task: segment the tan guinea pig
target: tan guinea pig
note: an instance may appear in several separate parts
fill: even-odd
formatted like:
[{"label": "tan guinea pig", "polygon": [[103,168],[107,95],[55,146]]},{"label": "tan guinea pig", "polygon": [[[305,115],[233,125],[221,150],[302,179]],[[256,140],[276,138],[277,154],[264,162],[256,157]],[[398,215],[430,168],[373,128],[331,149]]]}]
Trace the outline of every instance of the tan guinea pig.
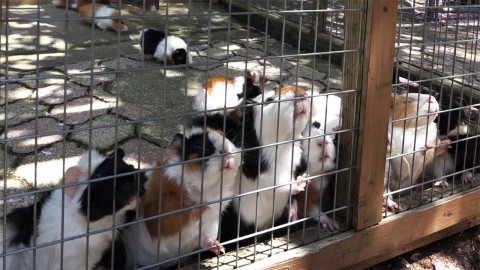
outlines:
[{"label": "tan guinea pig", "polygon": [[[119,11],[107,6],[100,4],[87,4],[79,8],[79,16],[86,19],[83,20],[88,23],[94,23],[96,26],[104,31],[108,28],[115,30],[119,32],[127,31],[129,27],[130,23],[128,19],[118,18],[120,15]],[[92,14],[94,19],[92,21]],[[106,18],[111,17],[113,18]]]},{"label": "tan guinea pig", "polygon": [[[392,94],[390,120],[393,124],[389,129],[389,151],[386,156],[390,158],[386,165],[385,192],[406,188],[418,182],[425,165],[429,164],[433,160],[435,156],[441,154],[446,148],[438,146],[448,144],[448,141],[443,142],[438,139],[437,134],[437,125],[434,121],[440,109],[438,102],[434,97],[426,94],[408,93],[410,94]],[[384,197],[384,204],[390,211],[398,211],[398,205],[391,200],[391,196]]]}]

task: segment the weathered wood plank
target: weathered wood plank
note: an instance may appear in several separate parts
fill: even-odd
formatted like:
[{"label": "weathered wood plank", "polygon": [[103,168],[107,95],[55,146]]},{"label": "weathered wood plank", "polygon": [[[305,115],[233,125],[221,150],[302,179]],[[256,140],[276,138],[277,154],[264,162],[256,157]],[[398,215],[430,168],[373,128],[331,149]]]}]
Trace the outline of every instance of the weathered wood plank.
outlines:
[{"label": "weathered wood plank", "polygon": [[382,198],[384,187],[384,178],[388,120],[389,118],[391,94],[392,89],[391,84],[392,64],[394,57],[394,52],[397,14],[398,10],[398,1],[386,0],[372,0],[368,1],[367,30],[365,41],[364,62],[362,81],[362,91],[359,140],[359,153],[357,157],[358,173],[359,180],[355,182],[353,225],[355,229],[363,229],[381,221]]},{"label": "weathered wood plank", "polygon": [[411,250],[438,240],[476,225],[480,224],[480,188],[476,188],[469,191],[463,192],[401,214],[385,219],[379,224],[360,231],[351,231],[334,236],[322,241],[308,245],[304,247],[288,251],[279,256],[275,256],[241,269],[313,269],[317,270],[326,269],[362,269]]},{"label": "weathered wood plank", "polygon": [[[346,6],[347,9],[360,9],[358,10],[345,12],[345,50],[353,50],[353,52],[345,53],[343,59],[343,90],[355,90],[357,91],[342,95],[342,129],[351,131],[343,133],[339,136],[339,152],[337,156],[339,164],[339,168],[348,168],[356,165],[356,160],[355,156],[357,147],[358,129],[361,91],[361,74],[363,66],[363,45],[365,30],[366,14],[364,10],[367,4],[367,0],[356,1],[354,0],[348,0]],[[337,208],[352,204],[351,198],[354,193],[351,188],[352,184],[358,177],[355,170],[351,170],[337,174],[337,190],[335,206]],[[352,209],[348,207],[347,211],[336,212],[339,219],[344,223],[351,224]]]},{"label": "weathered wood plank", "polygon": [[475,103],[480,103],[480,89],[472,85],[460,83],[452,79],[442,79],[441,80],[442,76],[428,69],[421,69],[411,64],[405,62],[401,62],[396,65],[396,67],[398,70],[398,75],[411,81],[427,80],[427,82],[423,82],[422,85],[430,88],[438,92],[442,92],[447,95],[451,93],[455,96],[463,96],[464,99],[469,101],[471,100]]}]

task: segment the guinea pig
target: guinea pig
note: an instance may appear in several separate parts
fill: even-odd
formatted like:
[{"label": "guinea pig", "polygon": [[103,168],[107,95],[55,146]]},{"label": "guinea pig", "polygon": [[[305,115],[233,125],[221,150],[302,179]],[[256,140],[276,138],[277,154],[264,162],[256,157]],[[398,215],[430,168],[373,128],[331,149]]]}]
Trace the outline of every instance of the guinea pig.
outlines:
[{"label": "guinea pig", "polygon": [[206,129],[195,127],[185,129],[184,134],[176,134],[167,150],[166,159],[157,162],[157,166],[148,176],[145,195],[141,198],[139,218],[148,220],[133,225],[122,233],[122,238],[127,246],[128,254],[127,269],[133,269],[135,265],[145,267],[162,262],[162,268],[177,263],[176,257],[195,250],[199,247],[210,250],[216,254],[220,254],[224,249],[217,239],[221,213],[229,203],[229,199],[219,202],[218,200],[234,196],[235,182],[240,166],[240,155],[237,148],[219,132],[212,129]]},{"label": "guinea pig", "polygon": [[254,191],[258,189],[278,187],[232,200],[244,223],[254,225],[259,231],[273,226],[272,221],[280,218],[287,206],[290,196],[303,192],[307,182],[296,174],[300,174],[296,168],[302,164],[302,150],[300,141],[289,142],[299,138],[310,116],[310,104],[307,100],[305,91],[301,87],[288,86],[267,91],[253,99],[253,105],[250,113],[246,113],[243,128],[250,131],[254,137],[250,140],[256,140],[262,147],[257,157],[250,160],[242,160],[241,194]]},{"label": "guinea pig", "polygon": [[[6,215],[6,227],[1,227],[0,233],[6,233],[7,249],[3,250],[4,243],[0,243],[2,253],[17,251],[21,252],[0,258],[0,270],[6,263],[6,269],[33,269],[33,261],[37,269],[63,269],[60,260],[63,259],[63,267],[70,269],[96,269],[100,264],[101,259],[117,236],[119,230],[108,228],[121,225],[127,222],[128,218],[135,209],[137,204],[137,196],[143,194],[146,177],[141,173],[136,172],[135,168],[123,161],[124,151],[118,148],[115,153],[105,156],[94,150],[86,153],[81,157],[77,165],[68,169],[65,173],[65,183],[71,186],[47,192],[33,205],[14,209]],[[20,251],[24,249],[34,245],[47,245],[35,248],[35,254],[32,250]],[[70,237],[74,238],[58,243],[53,243]],[[0,227],[4,224],[2,220]]]},{"label": "guinea pig", "polygon": [[[438,155],[443,153],[444,147],[439,147],[439,149],[435,149],[438,144],[443,145],[449,142],[441,142],[437,137],[437,126],[434,121],[440,108],[436,99],[432,96],[425,94],[418,94],[410,93],[408,94],[392,94],[390,117],[391,126],[389,126],[390,150],[387,154],[387,158],[385,180],[385,192],[389,193],[393,190],[405,188],[413,184],[417,183],[425,165],[432,161]],[[393,201],[391,195],[384,196],[384,204],[390,211],[399,211],[398,204]]]},{"label": "guinea pig", "polygon": [[[128,19],[124,18],[119,18],[120,14],[119,11],[105,5],[91,3],[93,4],[87,4],[79,7],[79,16],[83,18],[86,23],[94,24],[99,28],[104,31],[108,29],[112,29],[119,32],[127,31],[129,27],[130,23]],[[112,17],[110,18],[100,18],[102,17]]]},{"label": "guinea pig", "polygon": [[440,113],[438,118],[439,134],[452,140],[451,147],[447,149],[447,153],[450,157],[453,169],[449,168],[449,172],[453,171],[462,172],[460,177],[463,183],[473,182],[475,179],[474,174],[479,171],[480,163],[480,144],[477,137],[480,133],[477,128],[474,119],[478,118],[478,109],[473,106],[468,105],[466,101],[461,98],[445,99],[440,106],[446,111]]},{"label": "guinea pig", "polygon": [[165,32],[163,31],[151,28],[147,28],[142,30],[137,37],[137,40],[141,47],[142,52],[146,55],[152,56],[158,60],[165,62],[169,61],[173,61],[175,65],[182,64],[192,63],[192,57],[190,52],[188,52],[188,47],[186,42],[182,39],[176,36],[172,35],[166,36]]},{"label": "guinea pig", "polygon": [[227,108],[227,112],[231,114],[239,112],[234,107],[239,105],[245,101],[256,97],[263,92],[264,82],[264,76],[259,72],[256,71],[252,72],[247,72],[245,76],[232,77],[218,76],[213,76],[205,83],[201,85],[195,98],[194,109],[198,111],[211,110],[215,110],[215,112],[223,112],[223,110]]},{"label": "guinea pig", "polygon": [[324,134],[319,122],[315,122],[311,125],[307,125],[301,135],[305,138],[302,142],[303,155],[307,161],[307,173],[313,177],[307,184],[306,192],[299,193],[296,197],[298,204],[298,212],[300,216],[304,216],[315,217],[322,226],[331,230],[339,228],[338,224],[332,219],[322,213],[321,208],[325,188],[328,186],[333,176],[331,175],[321,175],[334,170],[337,168],[336,161],[336,148],[331,137]]}]

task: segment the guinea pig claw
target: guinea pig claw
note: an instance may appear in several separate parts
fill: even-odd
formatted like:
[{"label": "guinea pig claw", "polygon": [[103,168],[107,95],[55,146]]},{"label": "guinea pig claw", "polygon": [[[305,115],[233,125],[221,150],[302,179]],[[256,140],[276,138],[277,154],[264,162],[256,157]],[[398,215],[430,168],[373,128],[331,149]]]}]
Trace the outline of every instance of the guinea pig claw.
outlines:
[{"label": "guinea pig claw", "polygon": [[292,185],[292,195],[296,195],[300,193],[301,192],[305,191],[305,189],[309,181],[309,180],[305,179],[309,176],[307,174],[303,174],[303,175],[297,177]]},{"label": "guinea pig claw", "polygon": [[384,197],[384,205],[388,210],[389,211],[395,213],[399,212],[400,208],[399,208],[398,204],[388,197]]},{"label": "guinea pig claw", "polygon": [[209,238],[202,240],[202,248],[210,248],[210,250],[218,256],[219,255],[225,254],[225,249],[220,243],[218,240],[214,240]]}]

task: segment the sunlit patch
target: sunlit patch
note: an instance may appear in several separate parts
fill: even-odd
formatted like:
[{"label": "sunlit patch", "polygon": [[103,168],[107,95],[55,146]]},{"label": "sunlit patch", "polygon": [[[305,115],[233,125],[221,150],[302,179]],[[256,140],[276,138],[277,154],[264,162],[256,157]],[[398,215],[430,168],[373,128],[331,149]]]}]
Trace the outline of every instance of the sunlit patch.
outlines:
[{"label": "sunlit patch", "polygon": [[[34,162],[29,163],[21,165],[15,170],[14,174],[18,177],[25,179],[28,183],[32,184],[43,185],[49,185],[58,183],[63,177],[63,172],[62,168],[66,169],[77,164],[78,158],[77,156],[73,157],[69,157],[57,159],[41,162],[37,161],[36,167]],[[63,163],[65,160],[65,167],[63,167]]]},{"label": "sunlit patch", "polygon": [[166,76],[164,77],[171,78],[179,77],[183,77],[185,76],[182,72],[174,70],[163,70],[160,72]]}]

